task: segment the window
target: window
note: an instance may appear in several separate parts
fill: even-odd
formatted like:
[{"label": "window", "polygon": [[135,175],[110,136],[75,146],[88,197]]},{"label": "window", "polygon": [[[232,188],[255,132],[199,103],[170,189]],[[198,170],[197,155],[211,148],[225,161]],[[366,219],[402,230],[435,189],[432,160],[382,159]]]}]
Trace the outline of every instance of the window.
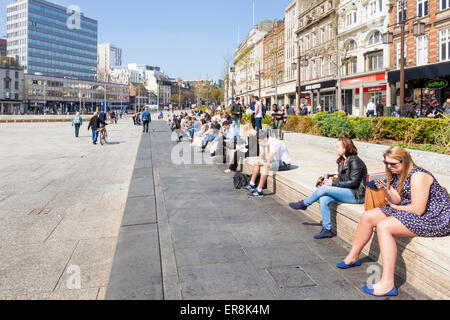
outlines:
[{"label": "window", "polygon": [[325,28],[323,28],[325,27],[321,28],[321,43],[325,43]]},{"label": "window", "polygon": [[444,10],[445,10],[449,8],[450,8],[450,0],[440,0],[440,4],[441,8],[439,9]]},{"label": "window", "polygon": [[315,31],[312,35],[312,39],[313,43],[312,42],[312,47],[315,47],[317,44],[316,34]]},{"label": "window", "polygon": [[428,63],[428,36],[426,35],[422,35],[424,36],[417,37],[417,66],[429,64]]},{"label": "window", "polygon": [[428,15],[428,0],[417,0],[417,14],[419,18],[423,17]]},{"label": "window", "polygon": [[8,79],[4,79],[4,88],[6,89],[10,89],[10,80]]},{"label": "window", "polygon": [[440,31],[441,36],[440,43],[441,51],[440,53],[441,61],[446,61],[450,60],[450,29],[445,29]]},{"label": "window", "polygon": [[356,50],[357,47],[356,42],[355,40],[350,40],[347,44],[346,49],[347,51],[351,51]]},{"label": "window", "polygon": [[332,40],[334,37],[334,33],[333,26],[331,23],[329,26],[329,40]]},{"label": "window", "polygon": [[332,75],[333,69],[333,62],[331,54],[328,58],[329,66],[328,64],[328,69],[329,75]]},{"label": "window", "polygon": [[300,52],[303,52],[304,51],[303,44],[303,39],[300,39]]},{"label": "window", "polygon": [[306,37],[306,50],[309,50],[310,48],[310,39],[309,35],[307,36]]},{"label": "window", "polygon": [[18,90],[19,88],[19,82],[17,81],[15,81],[15,90]]},{"label": "window", "polygon": [[356,11],[355,11],[348,13],[346,16],[346,26],[350,26],[356,23],[357,21],[357,15]]},{"label": "window", "polygon": [[312,65],[312,79],[315,79],[317,77],[317,73],[316,62],[317,61],[313,60]]},{"label": "window", "polygon": [[380,51],[366,55],[367,67],[367,71],[374,71],[383,69],[383,51]]},{"label": "window", "polygon": [[377,44],[377,43],[381,42],[382,38],[381,32],[377,31],[376,32],[372,34],[369,38],[368,44],[371,45]]},{"label": "window", "polygon": [[[406,21],[407,15],[407,1],[405,0],[397,0],[397,22],[401,22],[404,18]],[[404,7],[403,18],[402,20],[402,9],[404,3]]]},{"label": "window", "polygon": [[320,60],[321,65],[320,67],[320,71],[321,77],[324,77],[325,75],[325,61],[324,57],[321,57]]}]

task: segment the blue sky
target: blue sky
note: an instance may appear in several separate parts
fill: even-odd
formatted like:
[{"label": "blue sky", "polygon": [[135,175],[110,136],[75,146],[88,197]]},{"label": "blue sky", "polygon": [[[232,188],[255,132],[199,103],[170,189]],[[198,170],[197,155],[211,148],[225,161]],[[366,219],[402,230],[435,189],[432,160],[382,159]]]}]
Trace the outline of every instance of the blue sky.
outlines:
[{"label": "blue sky", "polygon": [[[240,28],[241,40],[247,35],[252,25],[252,0],[173,0],[169,1],[143,0],[114,1],[108,0],[58,0],[53,2],[65,6],[78,5],[84,14],[99,21],[99,43],[110,42],[124,49],[123,57],[124,63],[133,62],[161,66],[170,77],[181,77],[186,80],[205,78],[216,79],[222,76],[225,63],[223,57],[232,55],[237,45],[238,24]],[[284,10],[292,0],[255,0],[256,6],[255,14],[256,22],[266,19],[284,19]],[[12,0],[1,0],[0,15],[0,37],[6,35],[6,2],[11,4]]]}]

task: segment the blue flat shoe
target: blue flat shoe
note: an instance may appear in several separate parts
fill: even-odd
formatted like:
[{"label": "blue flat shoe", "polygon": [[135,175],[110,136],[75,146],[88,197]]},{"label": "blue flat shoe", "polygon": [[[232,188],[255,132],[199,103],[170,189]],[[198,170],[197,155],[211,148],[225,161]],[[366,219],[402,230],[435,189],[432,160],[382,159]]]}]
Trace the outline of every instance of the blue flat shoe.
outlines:
[{"label": "blue flat shoe", "polygon": [[374,292],[373,286],[364,286],[362,289],[364,292],[372,296],[379,297],[389,297],[398,296],[398,293],[397,288],[394,287],[391,291],[384,295],[375,295]]},{"label": "blue flat shoe", "polygon": [[361,261],[359,260],[357,261],[353,264],[348,265],[343,261],[341,262],[336,264],[337,267],[341,269],[348,269],[356,267],[360,267],[361,265]]}]

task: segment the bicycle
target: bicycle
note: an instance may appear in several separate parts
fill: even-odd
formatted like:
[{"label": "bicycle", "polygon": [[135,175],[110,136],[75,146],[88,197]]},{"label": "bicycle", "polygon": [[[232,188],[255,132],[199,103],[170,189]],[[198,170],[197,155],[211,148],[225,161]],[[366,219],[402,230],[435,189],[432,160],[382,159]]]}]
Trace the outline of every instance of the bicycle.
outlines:
[{"label": "bicycle", "polygon": [[108,143],[107,138],[108,140],[108,136],[107,132],[106,127],[103,127],[98,129],[99,135],[100,144],[103,145]]}]

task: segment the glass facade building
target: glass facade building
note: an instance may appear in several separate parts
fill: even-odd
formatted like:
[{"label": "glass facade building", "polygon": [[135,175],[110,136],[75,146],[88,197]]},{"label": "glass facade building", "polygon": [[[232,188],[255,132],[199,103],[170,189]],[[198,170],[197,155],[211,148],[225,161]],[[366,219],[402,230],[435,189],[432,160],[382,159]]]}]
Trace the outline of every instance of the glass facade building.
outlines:
[{"label": "glass facade building", "polygon": [[7,26],[8,56],[17,57],[20,63],[28,74],[40,73],[44,75],[60,77],[67,77],[85,80],[95,80],[97,72],[97,61],[98,25],[97,21],[86,17],[82,13],[42,0],[17,0],[7,6]]}]

